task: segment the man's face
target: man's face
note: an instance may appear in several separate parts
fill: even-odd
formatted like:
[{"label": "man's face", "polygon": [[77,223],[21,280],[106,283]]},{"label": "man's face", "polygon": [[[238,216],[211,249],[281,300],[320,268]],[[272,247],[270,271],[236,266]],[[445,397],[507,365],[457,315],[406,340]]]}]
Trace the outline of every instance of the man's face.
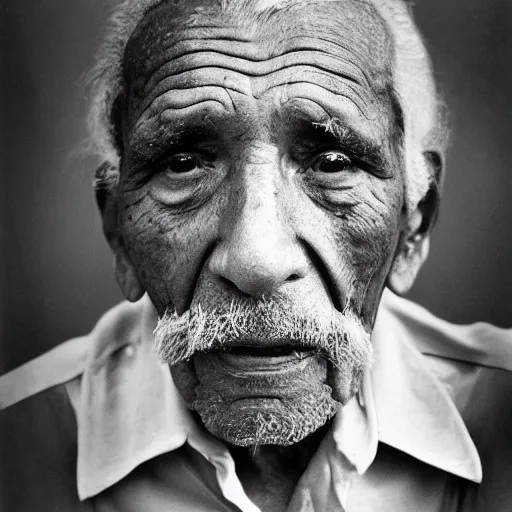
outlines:
[{"label": "man's face", "polygon": [[404,187],[398,114],[392,94],[390,37],[374,9],[357,1],[294,4],[280,10],[256,13],[251,8],[209,8],[186,2],[181,8],[166,2],[149,13],[132,36],[125,53],[125,78],[128,91],[121,120],[123,149],[119,187],[119,229],[124,250],[162,319],[156,333],[160,354],[168,361],[180,393],[213,433],[235,444],[294,443],[324,424],[354,393],[370,357],[369,335],[380,297],[401,235]]}]

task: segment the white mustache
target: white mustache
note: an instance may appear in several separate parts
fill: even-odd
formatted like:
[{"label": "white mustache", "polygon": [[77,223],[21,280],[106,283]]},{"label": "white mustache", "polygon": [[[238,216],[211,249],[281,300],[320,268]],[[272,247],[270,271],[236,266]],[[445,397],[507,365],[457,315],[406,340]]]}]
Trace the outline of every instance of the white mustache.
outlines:
[{"label": "white mustache", "polygon": [[[368,366],[372,361],[371,332],[352,309],[347,308],[341,313],[333,309],[324,315],[311,316],[307,312],[301,311],[282,300],[260,300],[243,298],[231,301],[229,305],[212,310],[203,310],[200,305],[194,306],[180,316],[174,311],[167,310],[159,320],[154,333],[154,347],[160,361],[172,366],[190,359],[197,351],[226,350],[235,346],[254,346],[269,347],[283,345],[316,350],[336,367],[346,367],[354,364]],[[295,350],[297,357],[304,357],[300,350]]]}]

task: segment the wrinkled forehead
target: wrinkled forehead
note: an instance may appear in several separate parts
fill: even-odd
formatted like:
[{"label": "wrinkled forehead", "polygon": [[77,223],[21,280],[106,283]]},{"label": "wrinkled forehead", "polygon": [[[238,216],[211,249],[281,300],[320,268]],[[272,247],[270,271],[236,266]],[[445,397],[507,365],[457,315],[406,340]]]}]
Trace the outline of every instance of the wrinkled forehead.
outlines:
[{"label": "wrinkled forehead", "polygon": [[277,2],[272,0],[202,1],[165,1],[149,12],[134,31],[126,48],[124,65],[125,77],[131,82],[132,90],[141,90],[159,67],[174,59],[186,58],[203,51],[214,51],[245,59],[247,74],[262,61],[281,57],[292,62],[298,52],[316,52],[308,54],[311,65],[317,65],[325,71],[337,71],[336,60],[343,61],[343,72],[348,79],[375,92],[382,91],[391,84],[393,48],[392,39],[384,22],[373,5],[362,0],[302,1]]}]

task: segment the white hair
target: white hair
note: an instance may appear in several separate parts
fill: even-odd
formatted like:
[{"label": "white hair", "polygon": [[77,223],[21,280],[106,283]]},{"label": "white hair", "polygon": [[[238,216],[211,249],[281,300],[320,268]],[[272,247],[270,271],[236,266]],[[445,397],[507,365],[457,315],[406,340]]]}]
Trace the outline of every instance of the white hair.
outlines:
[{"label": "white hair", "polygon": [[[434,173],[429,155],[439,155],[442,160],[447,143],[447,133],[442,105],[438,98],[429,56],[412,16],[406,0],[359,0],[374,5],[388,26],[394,41],[395,56],[393,74],[394,86],[404,117],[404,136],[403,147],[406,171],[406,205],[411,212],[439,178]],[[131,35],[149,10],[168,0],[122,0],[116,8],[112,17],[107,35],[98,55],[97,63],[91,72],[92,100],[89,116],[89,131],[92,150],[104,161],[99,185],[117,180],[120,156],[115,139],[115,131],[112,124],[111,113],[115,100],[124,90],[122,70],[125,48]],[[260,0],[260,8],[265,8],[269,2]],[[227,4],[228,0],[219,0],[219,5]]]}]

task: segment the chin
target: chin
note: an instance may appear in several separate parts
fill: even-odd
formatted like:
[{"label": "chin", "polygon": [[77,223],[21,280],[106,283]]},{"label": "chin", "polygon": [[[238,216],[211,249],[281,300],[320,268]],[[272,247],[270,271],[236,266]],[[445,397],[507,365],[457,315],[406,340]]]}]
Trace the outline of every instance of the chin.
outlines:
[{"label": "chin", "polygon": [[299,442],[320,428],[335,415],[339,405],[331,396],[330,390],[326,385],[324,393],[319,397],[315,392],[292,399],[284,399],[276,397],[240,399],[234,402],[228,402],[211,390],[205,391],[194,403],[194,408],[198,413],[207,429],[214,435],[233,445],[242,446],[250,446],[273,445],[288,446]]},{"label": "chin", "polygon": [[[191,360],[171,368],[175,382],[189,408],[197,413],[209,432],[228,443],[239,446],[279,445],[288,446],[299,442],[326,424],[346,401],[357,391],[362,373],[361,369],[352,368],[343,372],[334,367],[321,356],[313,352],[297,359],[283,356],[275,358],[235,355],[214,351],[195,354]],[[343,382],[344,395],[340,398],[333,391],[333,382]],[[336,378],[332,378],[332,372],[336,372]]]}]

